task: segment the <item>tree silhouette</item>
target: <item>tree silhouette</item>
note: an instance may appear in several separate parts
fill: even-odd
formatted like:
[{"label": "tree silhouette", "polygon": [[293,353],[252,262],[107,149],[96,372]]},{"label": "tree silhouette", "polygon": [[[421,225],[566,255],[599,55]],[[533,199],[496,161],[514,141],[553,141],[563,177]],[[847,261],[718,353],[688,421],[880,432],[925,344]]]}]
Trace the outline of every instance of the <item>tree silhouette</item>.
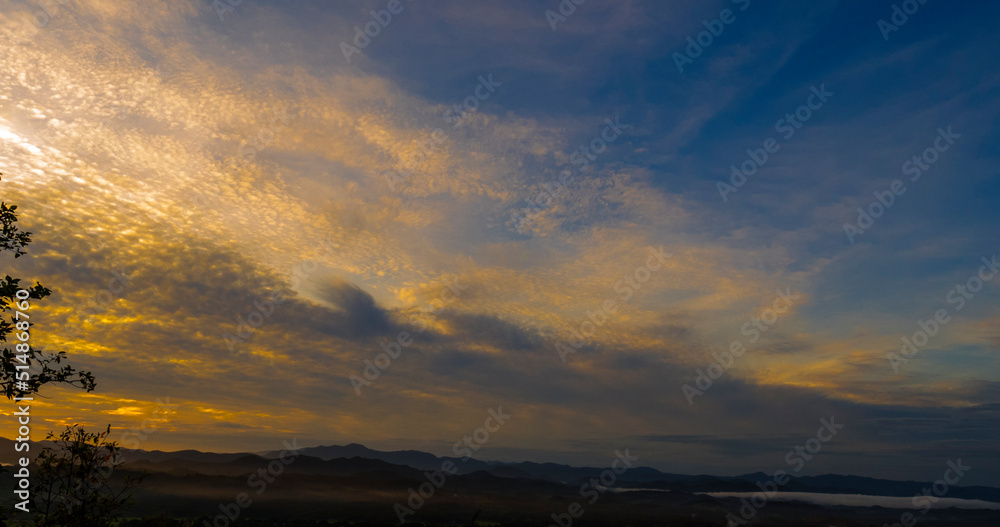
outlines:
[{"label": "tree silhouette", "polygon": [[57,436],[53,433],[49,433],[48,440],[55,439],[56,448],[45,447],[36,460],[34,495],[37,506],[33,524],[38,527],[106,527],[116,524],[116,513],[132,501],[129,489],[138,485],[143,477],[134,478],[131,474],[125,475],[121,484],[112,484],[111,476],[116,467],[124,463],[119,456],[120,445],[107,441],[111,431],[110,424],[105,432],[88,434],[81,425],[68,427]]},{"label": "tree silhouette", "polygon": [[[49,383],[64,383],[81,388],[89,392],[94,390],[97,382],[89,371],[78,371],[70,365],[62,363],[68,358],[65,352],[43,353],[24,341],[29,340],[31,301],[43,299],[52,293],[38,282],[32,287],[22,287],[19,279],[6,275],[0,282],[0,342],[7,342],[8,336],[17,330],[14,349],[4,348],[0,357],[0,388],[8,399],[38,393],[41,387]],[[11,251],[16,259],[26,253],[25,249],[31,241],[30,232],[22,231],[17,226],[16,206],[0,202],[0,252]]]},{"label": "tree silhouette", "polygon": [[[89,392],[94,390],[97,382],[89,371],[79,371],[67,364],[63,364],[67,357],[65,352],[44,353],[30,345],[30,333],[31,301],[43,299],[52,293],[36,281],[34,286],[22,287],[19,279],[6,275],[0,282],[0,342],[6,343],[9,335],[14,332],[14,349],[4,348],[0,354],[0,389],[8,400],[38,393],[42,386],[53,382],[67,384],[81,388]],[[31,233],[19,229],[17,225],[16,205],[9,205],[0,201],[0,252],[14,252],[14,259],[22,256],[31,240]],[[6,525],[6,510],[0,512],[0,525]]]}]

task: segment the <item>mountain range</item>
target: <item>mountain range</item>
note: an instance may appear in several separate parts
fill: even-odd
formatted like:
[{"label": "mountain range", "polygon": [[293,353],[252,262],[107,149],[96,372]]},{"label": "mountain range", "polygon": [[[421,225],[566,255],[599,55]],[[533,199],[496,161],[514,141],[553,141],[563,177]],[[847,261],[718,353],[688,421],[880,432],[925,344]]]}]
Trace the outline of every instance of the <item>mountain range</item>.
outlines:
[{"label": "mountain range", "polygon": [[[378,479],[425,479],[425,472],[439,470],[447,462],[452,462],[458,475],[482,474],[498,478],[529,480],[575,486],[579,486],[601,475],[608,467],[578,467],[553,463],[484,461],[472,458],[442,457],[416,450],[382,451],[353,443],[345,445],[316,446],[298,449],[296,461],[285,469],[290,473],[339,476],[355,476],[364,475]],[[130,469],[177,475],[197,474],[234,476],[251,473],[271,459],[277,459],[283,451],[267,451],[252,453],[218,453],[184,450],[171,452],[122,449],[122,457]],[[755,492],[760,490],[757,483],[771,481],[771,475],[760,472],[735,476],[689,475],[669,473],[648,467],[631,467],[622,475],[616,485],[621,488],[667,490],[691,493],[708,492]],[[795,476],[781,491],[906,497],[918,494],[934,482],[898,481],[847,475]],[[950,486],[948,497],[1000,502],[1000,488],[980,486]],[[19,455],[14,452],[13,441],[0,437],[0,462],[11,465]],[[45,442],[33,445],[31,452],[35,455]]]}]

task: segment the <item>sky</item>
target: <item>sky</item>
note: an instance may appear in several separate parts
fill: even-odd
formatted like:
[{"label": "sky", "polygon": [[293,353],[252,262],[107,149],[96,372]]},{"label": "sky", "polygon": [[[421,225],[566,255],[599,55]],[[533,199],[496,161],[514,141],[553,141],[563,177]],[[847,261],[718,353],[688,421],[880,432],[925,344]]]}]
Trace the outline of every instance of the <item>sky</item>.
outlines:
[{"label": "sky", "polygon": [[[150,450],[265,451],[292,439],[305,446],[353,443],[454,456],[453,445],[485,425],[491,409],[511,416],[477,445],[476,458],[605,466],[626,447],[642,464],[675,473],[834,473],[934,481],[956,460],[971,467],[959,484],[1000,485],[1000,297],[992,269],[998,249],[1000,126],[1000,5],[991,2],[791,1],[412,1],[65,0],[38,3],[0,0],[0,190],[34,240],[24,258],[3,260],[6,272],[50,287],[54,295],[36,304],[32,339],[42,350],[67,350],[72,364],[95,373],[96,392],[53,387],[32,407],[35,439],[71,423],[121,430],[122,445]],[[821,420],[842,425],[829,437]]]}]

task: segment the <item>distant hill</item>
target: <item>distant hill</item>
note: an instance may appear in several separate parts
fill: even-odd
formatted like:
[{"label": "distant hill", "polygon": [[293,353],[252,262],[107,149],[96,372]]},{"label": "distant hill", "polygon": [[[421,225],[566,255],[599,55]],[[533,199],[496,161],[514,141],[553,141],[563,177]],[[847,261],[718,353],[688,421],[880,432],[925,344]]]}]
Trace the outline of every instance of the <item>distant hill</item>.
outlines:
[{"label": "distant hill", "polygon": [[[599,476],[607,467],[577,467],[553,463],[520,462],[512,463],[438,456],[416,450],[380,451],[353,443],[346,445],[317,446],[300,449],[298,459],[284,469],[293,474],[361,478],[367,481],[423,480],[423,472],[438,470],[446,460],[454,463],[467,485],[503,486],[502,480],[519,480],[521,486],[533,486],[529,481],[536,481],[540,484],[561,484],[578,487]],[[217,453],[188,450],[171,452],[122,449],[128,469],[173,475],[238,476],[249,474],[265,467],[280,455],[280,451],[252,453]],[[759,489],[755,483],[770,480],[770,476],[761,472],[732,477],[665,473],[649,467],[633,467],[620,476],[616,486],[623,488],[668,490],[692,494],[708,492],[755,492]],[[866,477],[829,474],[828,475],[795,477],[780,490],[784,491],[872,495],[906,497],[920,493],[930,482],[884,480]],[[1000,489],[981,486],[962,487],[950,486],[948,497],[1000,502]],[[14,441],[0,437],[0,461],[12,465],[21,454],[14,452]],[[33,458],[46,443],[31,444],[30,454]]]},{"label": "distant hill", "polygon": [[[301,454],[326,460],[357,457],[369,459],[376,459],[394,464],[407,466],[422,470],[438,470],[444,461],[451,460],[459,467],[459,473],[468,473],[480,470],[489,470],[493,465],[483,461],[472,459],[463,462],[461,458],[453,458],[449,457],[441,458],[429,453],[411,450],[385,452],[370,449],[360,444],[353,443],[341,446],[336,445],[311,447],[300,449]],[[261,453],[262,457],[271,458],[280,456],[280,450]]]},{"label": "distant hill", "polygon": [[[236,459],[207,461],[178,458],[168,458],[155,461],[144,459],[127,460],[125,465],[125,469],[155,473],[163,473],[180,476],[196,474],[216,476],[240,476],[255,473],[262,469],[267,470],[269,465],[276,460],[253,454],[241,454]],[[421,471],[407,466],[390,464],[379,460],[356,457],[327,460],[301,454],[290,464],[281,463],[281,473],[305,475],[349,476],[376,476],[376,480],[382,476],[391,475],[397,478],[420,479],[422,475]]]}]

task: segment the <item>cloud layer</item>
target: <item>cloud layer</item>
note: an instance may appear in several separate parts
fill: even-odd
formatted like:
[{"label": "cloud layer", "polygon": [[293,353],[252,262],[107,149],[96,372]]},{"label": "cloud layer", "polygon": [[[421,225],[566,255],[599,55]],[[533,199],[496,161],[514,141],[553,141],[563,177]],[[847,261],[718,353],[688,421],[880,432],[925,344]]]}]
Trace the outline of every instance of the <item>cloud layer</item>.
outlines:
[{"label": "cloud layer", "polygon": [[[67,351],[100,382],[94,395],[54,389],[37,414],[53,427],[74,422],[133,427],[166,395],[179,408],[141,447],[265,450],[290,435],[307,444],[358,443],[384,448],[420,448],[444,454],[499,404],[515,416],[482,450],[481,457],[600,464],[614,448],[632,447],[646,463],[675,472],[741,473],[785,468],[784,453],[812,436],[820,419],[834,415],[847,427],[806,470],[922,479],[936,477],[943,460],[960,457],[975,468],[968,481],[996,484],[998,388],[996,284],[989,281],[958,311],[946,296],[995,253],[997,70],[976,66],[997,59],[987,27],[995,8],[961,36],[950,34],[971,12],[929,4],[886,43],[876,28],[889,6],[854,9],[838,3],[738,7],[743,2],[585,4],[552,32],[540,4],[412,3],[347,63],[338,46],[371,19],[367,9],[247,1],[220,16],[201,2],[144,2],[142,7],[100,0],[78,0],[38,17],[25,3],[1,3],[0,151],[5,201],[16,203],[36,241],[11,270],[56,292],[39,310],[38,343]],[[866,207],[949,125],[962,137],[852,245],[842,231]],[[724,202],[715,185],[778,132],[775,122],[795,112],[820,84],[834,94]],[[682,74],[672,56],[727,6],[738,18]],[[954,316],[896,373],[885,356],[943,307]],[[682,390],[738,340],[746,351],[690,405]],[[350,381],[403,333],[410,341],[359,396]],[[777,290],[796,297],[776,315]],[[485,98],[481,77],[500,83]],[[560,358],[558,343],[576,350]]]}]

